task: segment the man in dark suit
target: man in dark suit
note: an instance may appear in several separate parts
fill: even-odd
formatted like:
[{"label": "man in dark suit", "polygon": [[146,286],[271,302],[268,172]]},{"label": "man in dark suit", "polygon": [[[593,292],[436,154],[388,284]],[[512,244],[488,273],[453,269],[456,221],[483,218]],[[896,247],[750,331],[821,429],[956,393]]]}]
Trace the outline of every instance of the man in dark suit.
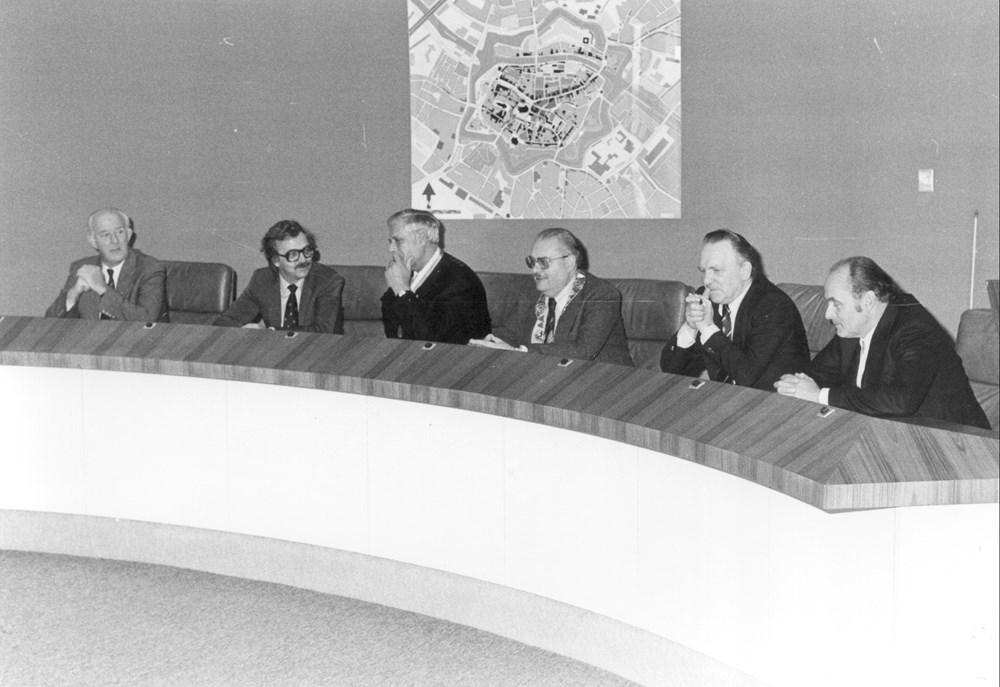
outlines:
[{"label": "man in dark suit", "polygon": [[708,233],[704,238],[699,268],[703,275],[703,288],[687,297],[685,322],[661,352],[661,369],[665,372],[694,376],[704,375],[713,380],[767,390],[784,374],[800,370],[809,360],[808,343],[800,314],[791,298],[766,278],[759,252],[741,235],[725,228]]},{"label": "man in dark suit", "polygon": [[97,210],[88,219],[89,243],[99,254],[72,262],[65,286],[45,313],[47,317],[61,317],[91,319],[110,319],[154,322],[165,318],[165,268],[157,259],[131,248],[133,229],[132,220],[122,211],[112,208]]},{"label": "man in dark suit", "polygon": [[255,270],[248,285],[234,303],[213,323],[217,325],[343,334],[341,299],[345,280],[333,268],[319,263],[320,257],[316,239],[312,232],[293,220],[282,220],[268,229],[261,242],[261,250],[269,266]]},{"label": "man in dark suit", "polygon": [[588,258],[582,243],[572,232],[561,228],[550,228],[539,233],[526,262],[532,273],[539,296],[534,309],[525,312],[517,331],[513,332],[510,342],[492,334],[481,340],[469,342],[474,345],[534,352],[564,358],[599,361],[632,366],[621,311],[622,295],[614,285],[587,272]]},{"label": "man in dark suit", "polygon": [[930,313],[911,295],[903,292],[889,275],[869,257],[851,257],[838,262],[832,267],[824,288],[828,304],[826,316],[835,326],[837,334],[802,373],[784,375],[774,386],[781,393],[878,417],[929,419],[990,429],[990,425],[975,396],[951,338]]},{"label": "man in dark suit", "polygon": [[492,327],[484,288],[477,274],[463,262],[443,251],[444,225],[430,212],[407,209],[393,214],[388,220],[390,261],[385,273],[387,289],[381,298],[382,319],[386,337],[461,344],[488,334]]}]

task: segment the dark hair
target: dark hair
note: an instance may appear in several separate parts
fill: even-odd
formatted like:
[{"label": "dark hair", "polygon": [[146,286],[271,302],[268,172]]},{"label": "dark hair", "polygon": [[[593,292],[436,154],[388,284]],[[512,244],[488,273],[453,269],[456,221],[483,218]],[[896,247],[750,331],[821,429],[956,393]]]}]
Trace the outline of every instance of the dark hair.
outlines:
[{"label": "dark hair", "polygon": [[277,254],[275,247],[276,242],[304,234],[307,240],[307,245],[313,249],[314,253],[312,260],[316,262],[320,262],[320,255],[316,239],[313,233],[293,220],[281,220],[268,229],[261,241],[260,250],[265,256],[268,265],[273,268],[273,261]]},{"label": "dark hair", "polygon": [[543,230],[538,233],[535,240],[555,238],[563,245],[565,249],[575,256],[578,269],[589,270],[589,256],[586,248],[580,240],[569,230],[562,228],[549,228]]},{"label": "dark hair", "polygon": [[830,269],[830,274],[843,267],[847,267],[853,295],[859,299],[866,291],[872,291],[880,302],[887,302],[892,298],[900,294],[902,290],[896,282],[872,259],[864,256],[852,256],[836,262]]},{"label": "dark hair", "polygon": [[728,241],[739,256],[751,265],[751,279],[760,276],[766,276],[761,255],[753,245],[742,235],[728,229],[722,228],[708,233],[704,236],[703,244],[714,243]]},{"label": "dark hair", "polygon": [[445,230],[443,223],[433,214],[427,211],[408,208],[395,213],[388,218],[387,224],[391,226],[401,224],[405,227],[424,230],[430,243],[437,245],[443,249]]}]

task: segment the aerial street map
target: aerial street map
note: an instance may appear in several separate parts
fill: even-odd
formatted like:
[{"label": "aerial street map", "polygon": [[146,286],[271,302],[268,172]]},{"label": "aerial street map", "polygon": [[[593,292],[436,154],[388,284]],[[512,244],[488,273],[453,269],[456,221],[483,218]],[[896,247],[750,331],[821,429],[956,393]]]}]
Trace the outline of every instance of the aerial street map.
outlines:
[{"label": "aerial street map", "polygon": [[681,19],[680,0],[408,0],[410,67],[411,72],[412,206],[456,218],[679,218],[681,213]]}]

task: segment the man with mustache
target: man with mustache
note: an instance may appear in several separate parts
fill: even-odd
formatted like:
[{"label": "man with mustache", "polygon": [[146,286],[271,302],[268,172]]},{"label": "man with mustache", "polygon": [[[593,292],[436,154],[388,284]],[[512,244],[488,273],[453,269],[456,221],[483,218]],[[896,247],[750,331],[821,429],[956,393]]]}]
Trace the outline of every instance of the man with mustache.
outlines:
[{"label": "man with mustache", "polygon": [[236,301],[213,324],[223,326],[343,334],[341,302],[345,279],[332,268],[319,263],[320,257],[316,239],[312,232],[293,220],[281,220],[268,229],[261,241],[261,251],[265,256],[267,267],[256,270],[247,286]]},{"label": "man with mustache", "polygon": [[603,362],[632,366],[621,310],[622,295],[613,284],[590,273],[587,254],[582,242],[570,231],[562,228],[549,228],[539,233],[526,260],[539,295],[534,308],[524,311],[513,332],[502,332],[511,342],[492,334],[469,344],[507,350],[523,350],[563,358]]},{"label": "man with mustache", "polygon": [[130,247],[133,236],[132,218],[114,207],[95,211],[88,219],[88,242],[99,254],[75,261],[70,267],[69,276],[63,288],[46,312],[46,316],[91,319],[107,319],[154,322],[165,318],[165,268],[158,260]]}]

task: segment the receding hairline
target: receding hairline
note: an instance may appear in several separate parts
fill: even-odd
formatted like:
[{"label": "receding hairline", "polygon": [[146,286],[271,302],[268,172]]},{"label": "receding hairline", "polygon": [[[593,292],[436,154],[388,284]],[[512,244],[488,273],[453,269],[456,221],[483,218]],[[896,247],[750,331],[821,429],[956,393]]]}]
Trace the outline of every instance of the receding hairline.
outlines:
[{"label": "receding hairline", "polygon": [[132,230],[131,218],[124,212],[116,208],[103,208],[92,212],[87,221],[89,234],[93,234],[95,230],[94,225],[98,218],[108,215],[116,215],[124,228]]}]

